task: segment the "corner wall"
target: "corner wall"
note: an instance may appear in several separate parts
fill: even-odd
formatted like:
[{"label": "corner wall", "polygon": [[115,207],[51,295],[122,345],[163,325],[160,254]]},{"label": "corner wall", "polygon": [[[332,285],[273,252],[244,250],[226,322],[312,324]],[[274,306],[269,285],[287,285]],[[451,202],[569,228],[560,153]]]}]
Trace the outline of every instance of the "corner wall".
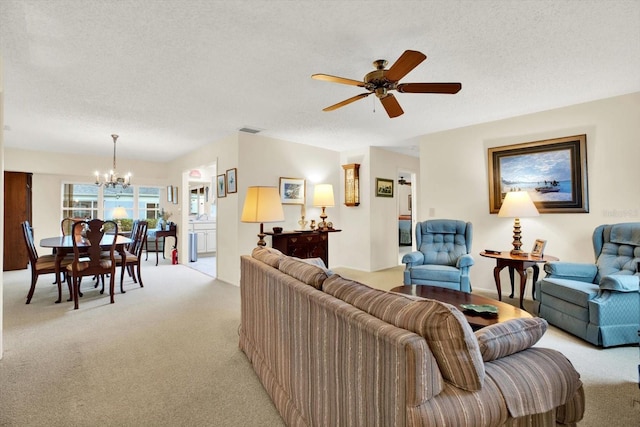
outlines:
[{"label": "corner wall", "polygon": [[[640,192],[637,187],[640,180],[640,146],[638,139],[640,132],[640,93],[621,96],[424,136],[420,144],[421,197],[420,212],[435,210],[435,218],[451,218],[471,221],[474,225],[473,255],[476,263],[471,270],[471,279],[474,287],[495,289],[493,277],[494,261],[480,257],[479,252],[486,248],[511,249],[513,219],[501,218],[489,213],[487,148],[580,134],[587,134],[587,146],[589,214],[542,214],[538,217],[521,219],[524,250],[530,251],[536,238],[548,240],[545,252],[566,261],[594,262],[591,240],[592,229],[601,224],[640,221]],[[501,279],[504,291],[509,279],[505,270]],[[528,287],[526,292],[530,298],[532,288]]]}]

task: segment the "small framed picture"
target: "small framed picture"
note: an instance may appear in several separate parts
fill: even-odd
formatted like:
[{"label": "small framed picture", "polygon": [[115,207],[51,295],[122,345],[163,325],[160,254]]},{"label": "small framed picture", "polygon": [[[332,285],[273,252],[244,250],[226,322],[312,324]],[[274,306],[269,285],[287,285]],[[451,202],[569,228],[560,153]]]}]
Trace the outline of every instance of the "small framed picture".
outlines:
[{"label": "small framed picture", "polygon": [[393,196],[394,184],[393,180],[390,179],[376,178],[376,197],[388,197],[392,198]]},{"label": "small framed picture", "polygon": [[536,239],[532,250],[531,251],[531,256],[538,257],[543,257],[544,249],[546,245],[546,240]]},{"label": "small framed picture", "polygon": [[222,175],[217,175],[217,186],[216,184],[217,192],[217,197],[220,198],[226,197],[227,192],[226,189],[226,174],[220,174]]},{"label": "small framed picture", "polygon": [[281,204],[305,205],[306,189],[306,184],[304,179],[280,177],[279,186],[279,191],[281,199]]},{"label": "small framed picture", "polygon": [[173,202],[173,187],[174,186],[170,185],[168,186],[167,187],[167,201],[169,202]]},{"label": "small framed picture", "polygon": [[226,171],[226,190],[228,194],[231,193],[237,193],[237,170],[238,169],[234,168]]},{"label": "small framed picture", "polygon": [[178,204],[178,188],[177,186],[173,186],[172,189],[172,200],[173,204]]}]

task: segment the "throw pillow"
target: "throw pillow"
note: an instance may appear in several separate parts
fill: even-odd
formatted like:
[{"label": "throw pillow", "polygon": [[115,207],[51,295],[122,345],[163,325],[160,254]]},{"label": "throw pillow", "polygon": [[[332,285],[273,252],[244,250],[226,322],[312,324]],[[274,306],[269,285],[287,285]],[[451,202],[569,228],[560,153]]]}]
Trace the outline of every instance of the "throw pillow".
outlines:
[{"label": "throw pillow", "polygon": [[513,319],[483,328],[475,332],[478,342],[483,361],[487,362],[507,356],[526,349],[532,346],[543,336],[547,329],[547,321],[541,318],[522,318],[518,319]]}]

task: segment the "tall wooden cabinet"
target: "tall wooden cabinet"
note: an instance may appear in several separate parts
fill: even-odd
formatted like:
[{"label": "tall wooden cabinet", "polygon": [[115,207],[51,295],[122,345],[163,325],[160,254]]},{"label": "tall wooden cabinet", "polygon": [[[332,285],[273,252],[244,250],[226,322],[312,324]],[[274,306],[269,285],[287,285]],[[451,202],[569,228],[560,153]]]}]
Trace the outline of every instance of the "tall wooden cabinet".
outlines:
[{"label": "tall wooden cabinet", "polygon": [[20,225],[25,220],[31,223],[32,219],[32,174],[21,172],[10,172],[4,171],[4,248],[3,271],[26,269],[29,261],[27,251]]}]

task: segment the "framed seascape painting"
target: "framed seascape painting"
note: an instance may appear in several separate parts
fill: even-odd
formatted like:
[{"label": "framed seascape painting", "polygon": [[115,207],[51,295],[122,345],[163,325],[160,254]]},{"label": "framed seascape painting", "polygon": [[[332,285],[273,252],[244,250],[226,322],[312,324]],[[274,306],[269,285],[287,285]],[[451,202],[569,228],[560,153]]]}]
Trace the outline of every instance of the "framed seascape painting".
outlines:
[{"label": "framed seascape painting", "polygon": [[527,191],[540,213],[588,213],[588,195],[586,135],[577,135],[568,137],[532,142],[488,149],[489,200],[490,204],[490,213],[498,213],[507,191]]},{"label": "framed seascape painting", "polygon": [[392,198],[393,196],[394,184],[393,180],[390,179],[376,178],[376,197],[388,197]]},{"label": "framed seascape painting", "polygon": [[282,204],[289,204],[304,205],[306,196],[306,184],[304,179],[280,177],[279,182],[279,191]]}]

